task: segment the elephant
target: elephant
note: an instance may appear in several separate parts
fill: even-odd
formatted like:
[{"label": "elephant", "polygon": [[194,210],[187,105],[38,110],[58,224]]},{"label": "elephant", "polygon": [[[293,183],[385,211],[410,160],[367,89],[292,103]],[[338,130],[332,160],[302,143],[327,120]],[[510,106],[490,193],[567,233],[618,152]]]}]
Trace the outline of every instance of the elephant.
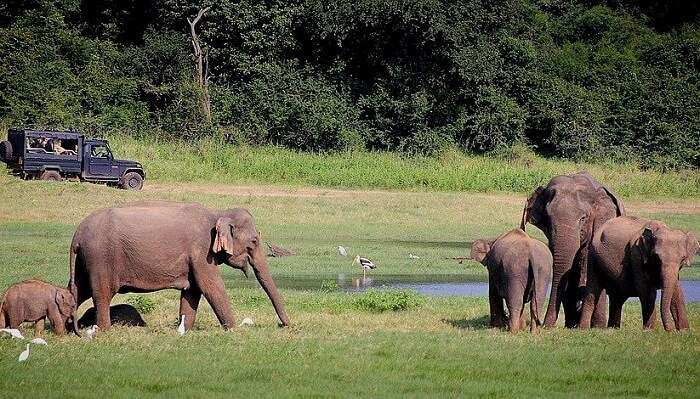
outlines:
[{"label": "elephant", "polygon": [[271,301],[282,326],[288,326],[290,322],[281,296],[270,273],[259,233],[256,228],[253,216],[245,209],[239,208],[217,211],[210,210],[198,204],[162,201],[144,201],[94,211],[80,223],[74,235],[70,248],[70,271],[69,288],[79,305],[91,297],[96,307],[97,325],[102,332],[110,328],[110,301],[117,293],[150,292],[166,289],[181,290],[180,315],[185,316],[185,328],[189,331],[193,326],[202,294],[211,306],[221,325],[226,329],[235,328],[235,321],[218,265],[225,264],[241,270],[247,275],[250,266],[261,286]]},{"label": "elephant", "polygon": [[45,320],[48,318],[56,335],[63,335],[67,331],[77,331],[72,328],[77,306],[73,295],[66,289],[58,287],[37,279],[31,279],[13,285],[5,293],[4,298],[0,304],[0,328],[18,328],[22,322],[34,322],[35,335],[40,336],[44,330]]},{"label": "elephant", "polygon": [[[625,214],[623,202],[607,188],[601,185],[587,172],[579,172],[571,175],[562,175],[553,177],[546,187],[538,186],[528,199],[523,211],[520,228],[524,230],[528,222],[540,229],[547,236],[554,261],[551,291],[544,323],[545,327],[553,327],[557,322],[560,306],[564,304],[565,326],[571,328],[576,327],[580,319],[580,299],[585,286],[587,265],[588,246],[594,231],[608,220]],[[605,296],[595,309],[594,322],[595,326],[605,326]]]},{"label": "elephant", "polygon": [[610,315],[608,327],[620,328],[622,306],[628,297],[639,297],[642,309],[643,329],[651,329],[655,327],[656,320],[655,307],[657,289],[662,289],[660,309],[664,329],[668,331],[674,329],[681,330],[689,328],[684,296],[678,273],[682,267],[690,265],[699,246],[698,240],[693,233],[671,228],[662,222],[632,217],[617,217],[606,222],[596,231],[590,246],[587,292],[584,300],[580,323],[581,328],[590,328],[593,307],[605,288],[610,298]]},{"label": "elephant", "polygon": [[[507,319],[508,329],[512,332],[516,332],[525,326],[525,321],[523,316],[524,304],[530,301],[530,332],[536,332],[541,324],[539,313],[546,297],[547,290],[551,280],[553,260],[551,253],[545,244],[528,236],[523,230],[515,229],[503,234],[495,240],[480,239],[475,241],[472,246],[470,257],[488,268],[489,280],[490,326],[500,328],[504,328]],[[504,298],[508,308],[510,317],[506,319],[503,305]]]},{"label": "elephant", "polygon": [[[110,323],[114,325],[115,324],[126,326],[146,327],[146,324],[136,308],[127,304],[118,304],[110,306]],[[78,327],[83,328],[91,326],[96,324],[96,307],[91,307],[82,315],[78,321]]]}]

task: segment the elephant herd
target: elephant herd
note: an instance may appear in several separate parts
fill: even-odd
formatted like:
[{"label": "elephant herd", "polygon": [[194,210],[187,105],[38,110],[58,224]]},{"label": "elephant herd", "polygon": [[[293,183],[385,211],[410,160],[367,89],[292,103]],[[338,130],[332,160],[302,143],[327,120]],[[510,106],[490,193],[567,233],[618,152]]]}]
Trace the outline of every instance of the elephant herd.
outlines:
[{"label": "elephant herd", "polygon": [[[540,326],[539,307],[544,304],[547,288],[551,284],[550,298],[543,324],[547,327],[554,327],[562,304],[567,327],[605,326],[606,319],[606,293],[610,300],[609,326],[619,328],[622,304],[629,297],[640,297],[645,328],[654,328],[656,289],[661,289],[661,316],[665,330],[689,328],[684,298],[678,275],[680,269],[690,264],[699,244],[694,234],[670,228],[661,222],[627,217],[621,200],[587,173],[581,172],[573,175],[553,177],[547,186],[537,188],[527,201],[519,227],[494,240],[477,240],[472,247],[472,257],[488,266],[491,325],[515,331],[525,326],[522,307],[530,300],[531,330]],[[282,326],[290,324],[283,300],[271,276],[253,217],[245,208],[213,211],[197,204],[157,201],[148,201],[95,211],[80,223],[70,244],[70,272],[68,289],[55,291],[46,284],[45,313],[53,312],[52,322],[65,325],[54,329],[59,334],[67,328],[79,334],[75,314],[77,307],[92,297],[96,311],[96,325],[103,331],[110,328],[110,303],[115,294],[133,292],[141,293],[167,289],[181,290],[180,311],[186,331],[193,327],[201,295],[205,297],[223,328],[233,328],[235,322],[219,267],[222,263],[247,273],[252,271],[273,305]],[[16,303],[10,303],[8,294],[0,307],[0,327],[36,320],[23,319],[21,299],[30,302],[40,294],[23,294],[17,287]],[[549,247],[527,235],[524,230],[528,222],[542,230],[548,239]],[[506,316],[503,304],[504,299],[510,312]]]}]

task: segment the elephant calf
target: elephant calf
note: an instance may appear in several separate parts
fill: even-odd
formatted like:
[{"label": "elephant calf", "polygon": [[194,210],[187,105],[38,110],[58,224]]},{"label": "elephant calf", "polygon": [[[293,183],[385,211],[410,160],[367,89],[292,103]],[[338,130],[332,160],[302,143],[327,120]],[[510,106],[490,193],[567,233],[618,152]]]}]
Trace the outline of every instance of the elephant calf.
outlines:
[{"label": "elephant calf", "polygon": [[[503,234],[495,240],[487,240],[481,239],[474,242],[471,252],[471,258],[481,263],[488,268],[489,280],[490,321],[492,327],[504,328],[507,320],[509,331],[516,332],[525,326],[523,315],[524,304],[530,301],[531,332],[535,332],[541,324],[539,312],[545,300],[547,291],[551,281],[553,262],[551,252],[545,244],[530,237],[521,229],[514,229]],[[509,317],[505,316],[503,304],[504,298],[509,311]]]},{"label": "elephant calf", "polygon": [[[661,314],[664,327],[668,332],[674,328],[680,330],[689,328],[683,292],[679,279],[679,272],[682,267],[690,265],[699,246],[698,241],[693,233],[670,228],[663,222],[632,217],[617,217],[604,223],[593,237],[589,257],[589,266],[586,295],[583,306],[580,323],[582,328],[590,327],[592,309],[600,299],[604,288],[610,298],[610,312],[608,326],[619,328],[623,303],[630,297],[639,297],[642,309],[643,325],[645,329],[654,328],[656,323],[655,306],[657,289],[661,289]],[[671,324],[674,317],[675,325]]]},{"label": "elephant calf", "polygon": [[63,335],[68,330],[72,330],[72,322],[77,308],[75,299],[67,289],[57,287],[42,281],[33,279],[18,283],[10,287],[5,293],[4,298],[0,306],[0,328],[18,328],[22,322],[35,322],[35,335],[41,335],[44,328],[45,318],[49,319],[56,334]]}]

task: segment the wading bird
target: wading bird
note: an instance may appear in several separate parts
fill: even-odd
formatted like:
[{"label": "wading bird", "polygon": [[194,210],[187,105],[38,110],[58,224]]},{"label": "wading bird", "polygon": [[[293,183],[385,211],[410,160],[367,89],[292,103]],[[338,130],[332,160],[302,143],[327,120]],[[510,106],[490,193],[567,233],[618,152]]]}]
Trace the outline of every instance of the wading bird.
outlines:
[{"label": "wading bird", "polygon": [[18,362],[22,362],[27,360],[30,354],[30,344],[28,344],[27,343],[26,348],[23,352],[21,352],[18,358]]},{"label": "wading bird", "polygon": [[376,266],[373,262],[366,258],[365,258],[358,255],[353,259],[353,264],[357,263],[358,264],[363,268],[363,277],[366,277],[366,273],[368,270],[376,268]]},{"label": "wading bird", "polygon": [[411,253],[409,253],[408,257],[411,259],[420,259],[420,257]]},{"label": "wading bird", "polygon": [[86,335],[89,340],[93,339],[96,333],[99,328],[97,325],[93,325],[86,330]]},{"label": "wading bird", "polygon": [[240,326],[252,326],[254,325],[254,321],[250,318],[244,318],[241,323]]},{"label": "wading bird", "polygon": [[347,250],[346,248],[342,246],[338,246],[337,248],[338,254],[342,256],[346,256],[348,255]]},{"label": "wading bird", "polygon": [[0,331],[8,334],[13,338],[18,339],[24,339],[24,337],[20,332],[18,329],[2,328]]},{"label": "wading bird", "polygon": [[185,322],[185,315],[181,315],[181,321],[178,327],[177,326],[177,331],[181,336],[185,334],[186,333]]},{"label": "wading bird", "polygon": [[39,337],[32,339],[30,342],[33,344],[44,345],[48,345],[47,341],[40,337]]}]

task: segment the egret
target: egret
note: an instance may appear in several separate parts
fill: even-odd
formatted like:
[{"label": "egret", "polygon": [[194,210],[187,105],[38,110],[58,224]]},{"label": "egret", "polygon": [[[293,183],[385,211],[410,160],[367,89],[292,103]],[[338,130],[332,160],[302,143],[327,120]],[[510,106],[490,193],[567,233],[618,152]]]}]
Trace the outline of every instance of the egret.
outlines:
[{"label": "egret", "polygon": [[87,338],[91,340],[95,335],[98,329],[100,328],[96,325],[93,325],[86,330],[86,334]]},{"label": "egret", "polygon": [[8,334],[13,338],[18,339],[24,339],[24,337],[20,332],[18,329],[5,328],[1,328],[0,331]]},{"label": "egret", "polygon": [[365,258],[358,255],[353,259],[353,264],[358,263],[363,269],[363,278],[366,277],[366,273],[368,270],[376,268],[376,266],[373,262],[366,258]]},{"label": "egret", "polygon": [[338,246],[337,248],[338,254],[345,257],[348,256],[347,250],[346,248],[342,246]]},{"label": "egret", "polygon": [[250,318],[244,318],[241,323],[240,326],[252,326],[254,325],[254,321]]},{"label": "egret", "polygon": [[30,344],[28,344],[27,343],[26,348],[23,352],[21,352],[18,358],[18,362],[23,362],[27,360],[30,354]]},{"label": "egret", "polygon": [[177,328],[177,332],[182,336],[186,333],[185,320],[185,315],[181,315],[181,321],[178,327]]},{"label": "egret", "polygon": [[37,337],[29,341],[33,344],[44,345],[48,345],[47,341],[44,339],[40,337]]},{"label": "egret", "polygon": [[409,253],[408,257],[411,259],[420,259],[420,257],[415,255],[411,253]]}]

